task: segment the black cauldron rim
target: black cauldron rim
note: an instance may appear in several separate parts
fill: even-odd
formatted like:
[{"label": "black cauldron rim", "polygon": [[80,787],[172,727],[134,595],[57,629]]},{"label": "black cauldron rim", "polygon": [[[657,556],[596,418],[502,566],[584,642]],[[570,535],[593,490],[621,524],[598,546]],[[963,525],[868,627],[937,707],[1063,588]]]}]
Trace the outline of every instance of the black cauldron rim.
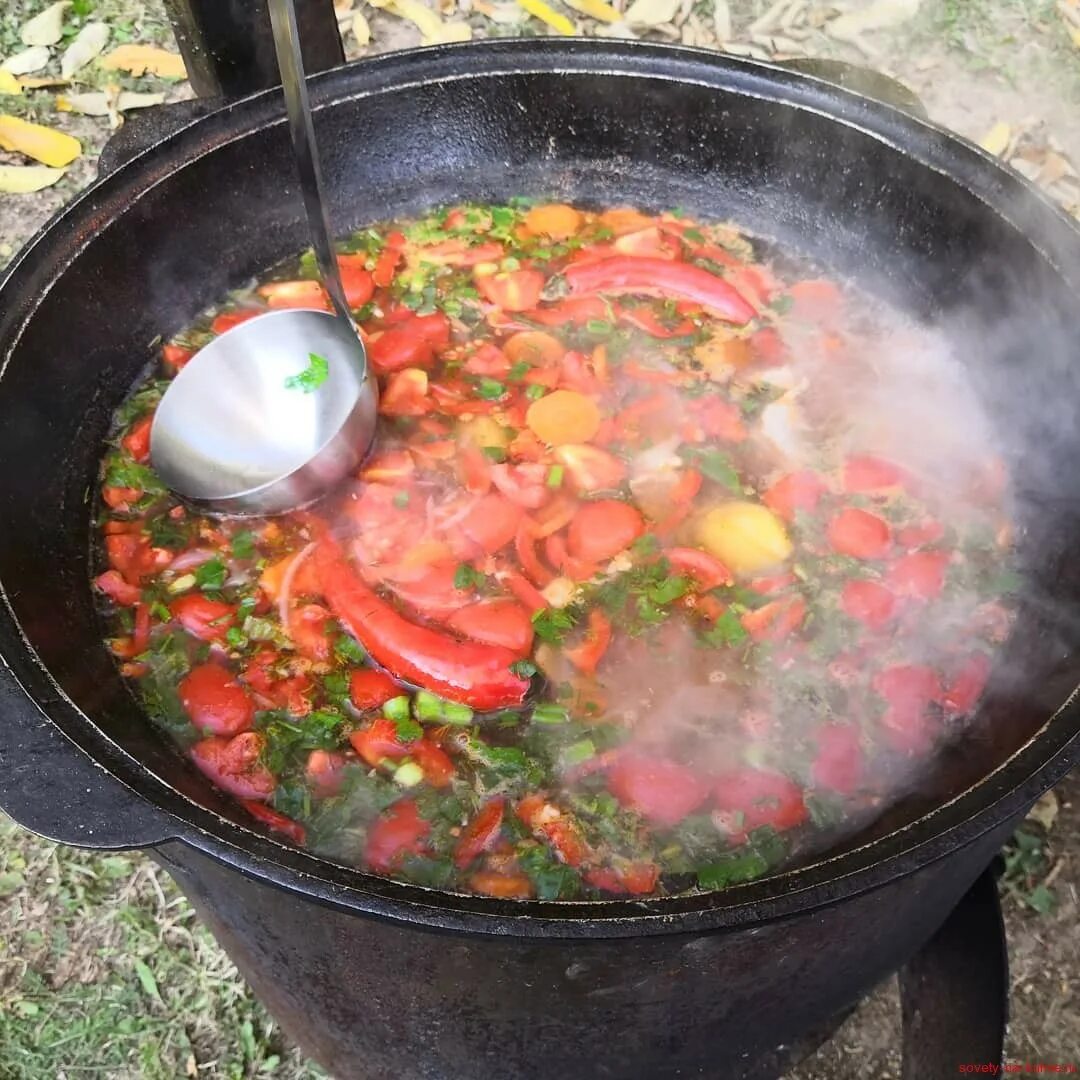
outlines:
[{"label": "black cauldron rim", "polygon": [[[503,901],[398,883],[315,857],[193,802],[152,773],[102,732],[57,686],[22,633],[0,581],[0,679],[10,675],[24,692],[20,724],[51,723],[66,736],[60,756],[89,754],[104,781],[108,775],[138,797],[139,819],[104,841],[87,837],[87,845],[117,848],[182,842],[210,854],[236,870],[323,903],[431,929],[544,938],[599,938],[694,932],[748,924],[813,909],[901,878],[969,843],[1031,803],[1070,769],[1080,746],[1079,686],[1035,735],[979,783],[885,837],[769,878],[717,892],[635,901]],[[695,83],[817,112],[897,149],[961,187],[1025,236],[1053,268],[1080,291],[1080,232],[1059,207],[988,153],[934,124],[805,74],[796,74],[775,65],[677,46],[595,39],[534,38],[448,45],[383,54],[311,78],[315,109],[435,82],[561,71]],[[82,248],[150,189],[181,167],[267,127],[285,123],[276,90],[243,97],[177,129],[120,164],[61,210],[27,243],[0,280],[8,305],[0,314],[0,333],[11,345],[0,360],[0,376],[38,302]]]}]

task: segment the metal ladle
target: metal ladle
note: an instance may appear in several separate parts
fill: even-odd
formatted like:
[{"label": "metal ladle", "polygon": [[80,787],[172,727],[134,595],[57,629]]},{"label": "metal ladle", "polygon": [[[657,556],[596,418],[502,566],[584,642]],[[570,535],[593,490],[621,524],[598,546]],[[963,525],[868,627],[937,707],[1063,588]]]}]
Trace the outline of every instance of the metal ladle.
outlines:
[{"label": "metal ladle", "polygon": [[295,158],[316,260],[335,314],[314,310],[282,310],[264,314],[233,327],[200,350],[173,380],[159,403],[151,431],[151,463],[167,486],[188,501],[215,513],[242,515],[277,514],[312,502],[332,489],[361,462],[375,436],[378,388],[369,371],[366,354],[348,307],[333,246],[303,66],[293,0],[270,0],[269,7]]}]

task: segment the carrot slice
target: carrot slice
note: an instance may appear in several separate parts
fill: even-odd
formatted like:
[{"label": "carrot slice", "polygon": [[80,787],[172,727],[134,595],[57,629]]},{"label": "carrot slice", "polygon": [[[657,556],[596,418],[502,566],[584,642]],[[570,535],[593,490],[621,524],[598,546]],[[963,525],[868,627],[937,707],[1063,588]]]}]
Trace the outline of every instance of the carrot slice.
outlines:
[{"label": "carrot slice", "polygon": [[549,204],[532,208],[525,217],[523,224],[534,235],[548,237],[555,240],[564,240],[574,235],[581,227],[582,217],[579,211],[570,206],[563,204]]},{"label": "carrot slice", "polygon": [[600,410],[594,401],[585,394],[570,390],[557,390],[531,403],[526,415],[526,424],[541,440],[552,445],[560,445],[570,443],[587,443],[596,435],[601,423]]},{"label": "carrot slice", "polygon": [[512,365],[523,362],[537,366],[558,365],[566,351],[562,343],[554,336],[542,331],[521,331],[514,334],[503,343],[502,350]]}]

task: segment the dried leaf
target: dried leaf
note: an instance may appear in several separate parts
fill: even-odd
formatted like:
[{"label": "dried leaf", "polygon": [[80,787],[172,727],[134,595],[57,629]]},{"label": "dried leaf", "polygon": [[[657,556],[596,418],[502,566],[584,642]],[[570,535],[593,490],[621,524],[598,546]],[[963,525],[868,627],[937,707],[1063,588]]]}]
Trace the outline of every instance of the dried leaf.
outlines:
[{"label": "dried leaf", "polygon": [[134,44],[124,44],[113,50],[102,60],[102,66],[111,70],[123,70],[135,76],[141,75],[147,72],[166,78],[182,79],[187,76],[182,56],[154,46]]},{"label": "dried leaf", "polygon": [[1058,799],[1054,791],[1050,790],[1040,797],[1027,815],[1027,820],[1032,820],[1041,825],[1046,832],[1050,832],[1056,820],[1060,808]]},{"label": "dried leaf", "polygon": [[604,0],[564,0],[567,6],[580,13],[602,22],[613,24],[621,21],[622,17],[620,13]]},{"label": "dried leaf", "polygon": [[117,97],[115,103],[117,109],[122,112],[156,106],[164,103],[166,95],[162,93],[148,93],[128,91],[121,91]]},{"label": "dried leaf", "polygon": [[371,33],[368,21],[362,12],[358,11],[353,14],[351,22],[351,27],[352,33],[358,45],[363,46],[369,45],[371,40]]},{"label": "dried leaf", "polygon": [[34,46],[23,50],[13,55],[0,64],[0,68],[18,76],[29,74],[40,70],[48,64],[51,56],[49,48],[42,46]]},{"label": "dried leaf", "polygon": [[32,89],[55,88],[66,86],[69,84],[69,80],[54,76],[46,76],[42,77],[30,76],[25,76],[19,79],[21,84],[24,89]]},{"label": "dried leaf", "polygon": [[109,103],[107,94],[103,92],[90,92],[81,94],[65,95],[58,95],[55,100],[55,107],[58,112],[74,112],[82,115],[97,116],[105,116],[109,114]]},{"label": "dried leaf", "polygon": [[1080,49],[1080,27],[1075,27],[1071,26],[1067,28],[1071,40],[1074,46],[1078,49]]},{"label": "dried leaf", "polygon": [[474,0],[473,6],[476,11],[497,24],[504,25],[515,25],[522,22],[526,16],[522,9],[514,2],[489,3],[484,0]]},{"label": "dried leaf", "polygon": [[0,69],[0,95],[21,95],[22,91],[22,85],[17,77],[8,71]]},{"label": "dried leaf", "polygon": [[854,43],[864,33],[899,25],[913,18],[918,12],[920,0],[875,0],[866,7],[840,15],[826,25],[827,33],[838,40]]},{"label": "dried leaf", "polygon": [[85,24],[62,55],[61,62],[61,72],[64,78],[69,78],[99,56],[108,41],[110,34],[109,26],[102,22],[92,22]]},{"label": "dried leaf", "polygon": [[671,22],[679,8],[681,0],[635,0],[624,14],[625,21],[632,25],[642,25],[655,27]]},{"label": "dried leaf", "polygon": [[9,194],[27,194],[39,191],[54,184],[65,174],[66,170],[37,165],[39,166],[0,166],[0,193]]},{"label": "dried leaf", "polygon": [[750,35],[767,33],[777,25],[789,6],[792,0],[776,0],[766,10],[763,14],[753,21],[747,29]]},{"label": "dried leaf", "polygon": [[67,134],[45,126],[32,123],[10,115],[0,115],[0,148],[21,153],[49,166],[58,167],[66,166],[81,154],[82,148],[78,140]]},{"label": "dried leaf", "polygon": [[1074,172],[1070,163],[1064,156],[1053,151],[1049,151],[1044,160],[1038,176],[1039,182],[1051,186]]},{"label": "dried leaf", "polygon": [[727,0],[714,0],[713,23],[714,32],[718,42],[722,43],[728,41],[732,38],[732,26],[730,8]]},{"label": "dried leaf", "polygon": [[414,23],[421,30],[421,45],[430,45],[471,40],[472,32],[470,25],[463,22],[444,22],[439,15],[418,0],[394,0],[385,9]]},{"label": "dried leaf", "polygon": [[[542,0],[516,0],[522,9],[543,22],[558,33],[565,36],[573,36],[576,32],[576,28],[571,20],[555,10]],[[676,6],[679,0],[675,0]]]},{"label": "dried leaf", "polygon": [[19,36],[26,46],[51,46],[60,41],[63,33],[64,12],[72,5],[66,0],[61,0],[47,7],[23,26]]},{"label": "dried leaf", "polygon": [[1008,148],[1012,135],[1012,130],[1009,124],[1002,122],[998,122],[980,139],[979,145],[988,152],[996,156],[1001,156]]}]

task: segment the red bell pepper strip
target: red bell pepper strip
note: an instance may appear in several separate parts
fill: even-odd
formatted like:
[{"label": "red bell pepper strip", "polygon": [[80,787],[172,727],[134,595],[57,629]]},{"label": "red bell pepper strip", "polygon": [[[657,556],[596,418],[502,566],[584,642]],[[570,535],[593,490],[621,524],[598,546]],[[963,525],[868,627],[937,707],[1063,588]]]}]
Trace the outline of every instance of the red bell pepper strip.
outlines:
[{"label": "red bell pepper strip", "polygon": [[520,657],[507,648],[461,641],[450,635],[410,622],[364,584],[348,563],[338,542],[329,536],[319,540],[312,557],[325,596],[334,614],[375,660],[396,677],[405,679],[445,698],[484,710],[521,704],[528,689],[529,681],[514,674],[509,667]]},{"label": "red bell pepper strip", "polygon": [[586,634],[581,643],[573,647],[564,649],[564,655],[581,673],[589,675],[594,674],[599,663],[606,652],[612,637],[612,626],[610,621],[600,609],[594,608],[589,611]]},{"label": "red bell pepper strip", "polygon": [[724,279],[701,268],[689,264],[657,259],[617,256],[594,263],[570,266],[564,272],[571,295],[586,296],[600,293],[647,295],[694,302],[726,321],[742,326],[755,317],[755,309]]}]

